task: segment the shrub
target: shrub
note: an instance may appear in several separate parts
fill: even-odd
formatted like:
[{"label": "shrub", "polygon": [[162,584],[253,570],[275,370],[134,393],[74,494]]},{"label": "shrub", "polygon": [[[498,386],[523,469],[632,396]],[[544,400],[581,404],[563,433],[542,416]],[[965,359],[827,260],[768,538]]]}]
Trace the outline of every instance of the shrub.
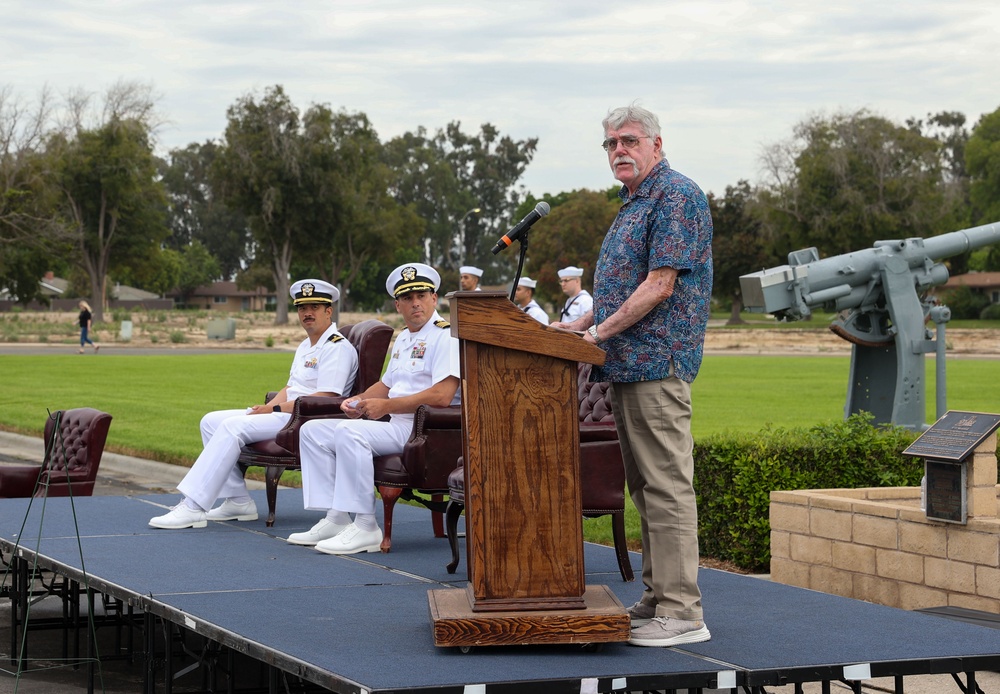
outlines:
[{"label": "shrub", "polygon": [[265,346],[269,348],[270,348],[274,346],[274,339],[272,335],[268,335],[265,340]]},{"label": "shrub", "polygon": [[872,424],[873,416],[868,413],[853,415],[846,421],[820,425],[807,430],[770,428],[758,433],[718,434],[697,442],[695,448],[695,488],[698,499],[700,552],[704,555],[733,562],[742,568],[753,571],[767,570],[770,560],[769,495],[772,490],[909,486],[919,485],[923,467],[916,461],[900,454],[915,438],[914,433],[898,427],[882,428]]},{"label": "shrub", "polygon": [[979,292],[973,290],[966,286],[961,286],[942,294],[943,302],[951,311],[952,319],[977,319],[982,311],[989,305],[989,298]]},{"label": "shrub", "polygon": [[982,310],[979,316],[980,320],[1000,320],[1000,304],[991,304]]},{"label": "shrub", "polygon": [[172,343],[177,344],[185,343],[187,340],[186,334],[180,330],[175,330],[170,332],[170,339]]}]

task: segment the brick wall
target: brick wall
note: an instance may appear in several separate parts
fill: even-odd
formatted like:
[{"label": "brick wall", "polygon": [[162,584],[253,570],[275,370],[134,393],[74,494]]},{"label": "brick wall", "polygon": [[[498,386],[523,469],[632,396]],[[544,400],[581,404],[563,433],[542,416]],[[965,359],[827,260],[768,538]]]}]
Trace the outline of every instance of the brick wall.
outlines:
[{"label": "brick wall", "polygon": [[771,578],[777,582],[905,609],[950,606],[1000,613],[1000,522],[997,518],[998,494],[995,434],[975,451],[967,479],[968,521],[965,525],[928,520],[920,505],[920,488],[884,488],[778,491],[771,493],[770,513],[771,535]]}]

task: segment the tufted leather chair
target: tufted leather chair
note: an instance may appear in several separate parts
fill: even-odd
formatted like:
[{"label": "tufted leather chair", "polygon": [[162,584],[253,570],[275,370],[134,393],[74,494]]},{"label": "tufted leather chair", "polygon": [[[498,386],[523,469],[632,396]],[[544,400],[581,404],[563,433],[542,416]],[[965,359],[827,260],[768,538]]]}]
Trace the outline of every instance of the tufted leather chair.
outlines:
[{"label": "tufted leather chair", "polygon": [[[580,485],[584,517],[592,518],[608,514],[612,515],[612,528],[616,555],[623,581],[633,581],[634,576],[628,554],[624,521],[625,499],[625,479],[623,462],[611,403],[610,384],[606,382],[593,383],[589,381],[591,365],[580,362],[578,366],[579,426],[580,434]],[[457,538],[457,522],[464,508],[464,466],[461,465],[449,475],[448,484],[449,500],[446,511],[446,531],[452,551],[452,561],[447,567],[448,573],[455,573],[460,559]]]},{"label": "tufted leather chair", "polygon": [[[238,460],[238,464],[244,474],[249,466],[261,466],[265,468],[266,490],[268,509],[267,526],[271,527],[274,523],[277,490],[281,476],[286,469],[300,469],[298,442],[298,431],[302,424],[310,419],[346,418],[340,409],[340,402],[365,390],[377,381],[381,376],[389,346],[394,330],[389,326],[375,319],[352,325],[340,326],[339,330],[357,350],[359,359],[358,372],[352,392],[340,397],[306,396],[297,398],[289,421],[273,440],[262,441],[245,446]],[[270,392],[265,398],[265,402],[275,395]]]},{"label": "tufted leather chair", "polygon": [[[418,502],[432,510],[433,529],[436,537],[444,537],[443,520],[446,504],[443,499],[449,488],[449,474],[458,467],[463,445],[463,437],[461,425],[461,407],[433,407],[422,405],[416,410],[412,432],[401,454],[375,457],[374,462],[375,484],[383,501],[384,519],[384,536],[381,548],[384,553],[390,551],[393,513],[395,503],[400,498]],[[430,496],[430,500],[416,495],[415,491]]]},{"label": "tufted leather chair", "polygon": [[92,495],[112,416],[92,408],[78,408],[52,413],[46,421],[44,432],[45,451],[42,465],[0,465],[0,498],[59,496],[88,496]]}]

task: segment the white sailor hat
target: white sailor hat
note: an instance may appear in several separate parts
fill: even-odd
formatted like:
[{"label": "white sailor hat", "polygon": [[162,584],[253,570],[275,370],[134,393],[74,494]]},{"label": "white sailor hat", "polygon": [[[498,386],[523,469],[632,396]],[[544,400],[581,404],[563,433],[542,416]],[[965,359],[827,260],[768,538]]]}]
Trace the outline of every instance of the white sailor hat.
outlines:
[{"label": "white sailor hat", "polygon": [[577,277],[582,277],[583,273],[583,269],[578,267],[572,266],[568,266],[558,271],[558,275],[560,279],[570,278]]},{"label": "white sailor hat", "polygon": [[535,289],[538,282],[527,277],[521,277],[518,282],[518,286],[524,286],[528,288]]},{"label": "white sailor hat", "polygon": [[420,263],[407,263],[398,267],[391,272],[386,281],[386,289],[390,296],[397,298],[407,293],[418,291],[430,291],[436,293],[440,284],[440,275],[436,270],[428,265]]},{"label": "white sailor hat", "polygon": [[466,274],[475,276],[481,278],[483,273],[482,269],[472,266],[461,266],[459,269],[460,274]]},{"label": "white sailor hat", "polygon": [[293,304],[297,306],[301,304],[314,303],[333,304],[339,300],[339,290],[329,283],[318,279],[304,279],[296,282],[291,285],[289,292],[293,300]]}]

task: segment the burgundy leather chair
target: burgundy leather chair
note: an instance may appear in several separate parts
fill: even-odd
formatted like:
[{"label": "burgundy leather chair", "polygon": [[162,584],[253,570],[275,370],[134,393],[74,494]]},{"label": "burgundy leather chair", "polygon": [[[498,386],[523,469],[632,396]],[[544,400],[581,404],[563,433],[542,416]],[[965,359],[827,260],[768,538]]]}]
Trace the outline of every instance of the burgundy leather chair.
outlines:
[{"label": "burgundy leather chair", "polygon": [[41,465],[0,465],[0,498],[59,496],[92,496],[112,416],[92,408],[76,408],[52,413],[46,421],[44,432],[44,457]]},{"label": "burgundy leather chair", "polygon": [[[578,367],[579,424],[580,436],[580,481],[583,515],[589,518],[610,514],[612,518],[612,529],[615,549],[621,575],[624,581],[634,581],[634,576],[628,553],[624,522],[625,500],[625,474],[611,402],[610,384],[605,382],[593,383],[589,381],[591,365],[582,363]],[[447,567],[448,573],[455,573],[460,560],[457,538],[457,520],[464,509],[464,466],[459,466],[449,477],[448,491],[449,499],[446,510],[446,530],[452,552],[452,560]]]},{"label": "burgundy leather chair", "polygon": [[[355,347],[359,356],[358,374],[350,394],[337,397],[305,396],[296,399],[290,420],[274,439],[246,445],[237,462],[244,474],[251,465],[265,467],[266,491],[268,506],[267,526],[271,527],[274,523],[277,490],[281,476],[286,469],[300,469],[298,441],[298,431],[302,424],[310,419],[346,418],[340,409],[340,402],[365,390],[381,377],[393,331],[391,327],[377,320],[367,320],[354,325],[344,325],[338,329]],[[264,401],[268,400],[275,394],[269,393]]]},{"label": "burgundy leather chair", "polygon": [[[449,476],[458,465],[462,454],[463,440],[461,424],[461,407],[433,407],[422,405],[416,410],[412,432],[401,454],[375,457],[374,462],[375,484],[383,501],[384,519],[384,536],[381,546],[383,552],[390,552],[393,512],[396,501],[400,498],[420,503],[432,511],[433,530],[436,537],[445,538],[443,516],[447,506],[444,497],[449,488]],[[426,496],[416,496],[415,491]]]}]

